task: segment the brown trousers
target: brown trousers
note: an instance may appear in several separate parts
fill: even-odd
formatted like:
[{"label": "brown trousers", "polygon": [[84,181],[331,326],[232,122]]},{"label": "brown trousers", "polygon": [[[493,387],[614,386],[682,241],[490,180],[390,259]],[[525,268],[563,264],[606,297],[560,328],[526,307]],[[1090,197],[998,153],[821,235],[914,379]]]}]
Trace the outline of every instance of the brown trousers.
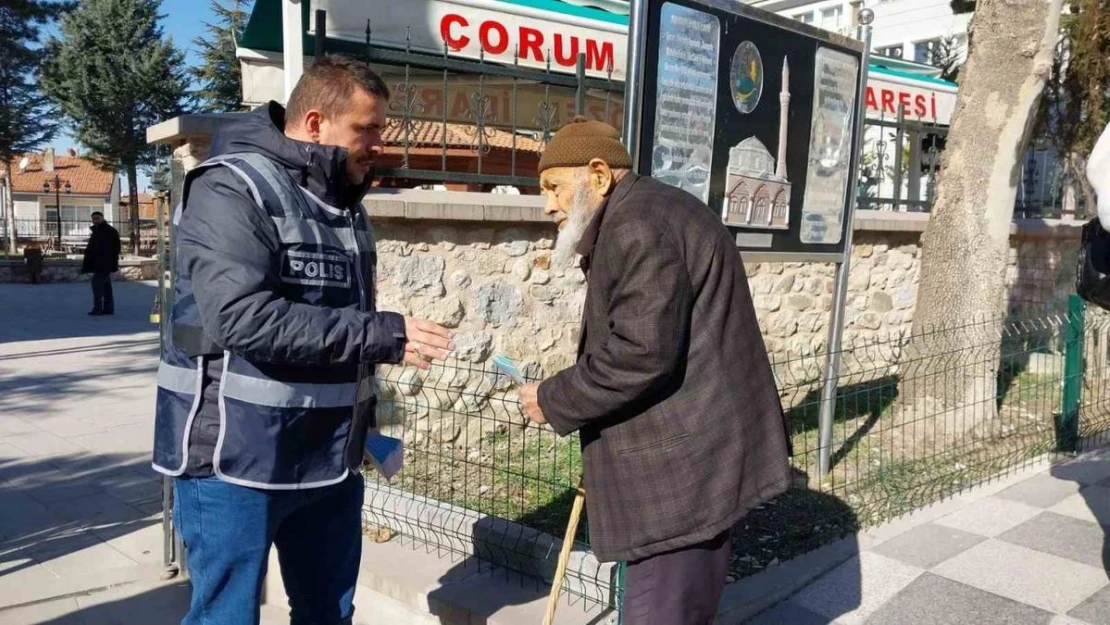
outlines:
[{"label": "brown trousers", "polygon": [[624,625],[711,625],[716,614],[726,580],[731,551],[731,542],[727,531],[708,541],[627,564],[623,620]]}]

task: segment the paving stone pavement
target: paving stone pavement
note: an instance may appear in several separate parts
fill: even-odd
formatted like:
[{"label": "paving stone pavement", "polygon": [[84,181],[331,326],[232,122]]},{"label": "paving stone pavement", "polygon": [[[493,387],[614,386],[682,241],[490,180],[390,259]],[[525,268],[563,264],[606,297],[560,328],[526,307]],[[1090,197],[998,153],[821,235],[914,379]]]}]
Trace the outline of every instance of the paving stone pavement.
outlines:
[{"label": "paving stone pavement", "polygon": [[809,584],[788,599],[747,622],[756,625],[1110,625],[1110,482],[1110,450],[1089,452],[1067,462],[1031,471],[1002,483],[970,491],[944,504],[943,514],[922,514],[918,521],[896,522],[859,536],[859,553]]},{"label": "paving stone pavement", "polygon": [[28,285],[0,284],[0,625],[167,625],[179,623],[189,599],[188,583],[161,583],[163,555],[161,477],[149,468],[158,344],[156,327],[148,321],[156,288],[154,283],[115,283],[116,315],[90,318],[91,294],[88,283]]}]

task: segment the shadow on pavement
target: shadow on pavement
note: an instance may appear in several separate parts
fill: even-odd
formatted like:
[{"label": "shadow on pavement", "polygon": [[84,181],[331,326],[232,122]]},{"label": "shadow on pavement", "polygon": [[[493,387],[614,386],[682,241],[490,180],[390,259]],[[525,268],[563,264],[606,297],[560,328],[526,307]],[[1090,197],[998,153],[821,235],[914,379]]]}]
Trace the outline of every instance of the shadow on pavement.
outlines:
[{"label": "shadow on pavement", "polygon": [[132,566],[136,563],[161,563],[161,530],[147,529],[161,525],[162,495],[161,477],[150,469],[148,456],[144,454],[88,454],[27,459],[0,455],[0,537],[0,583],[33,583],[32,578],[21,578],[20,573],[41,564],[59,576],[94,574],[98,571]]},{"label": "shadow on pavement", "polygon": [[[117,590],[95,594],[79,599],[82,605],[63,615],[40,621],[40,625],[179,625],[189,606],[190,590],[188,583],[178,583],[145,590],[124,587]],[[0,612],[0,623],[4,613]]]},{"label": "shadow on pavement", "polygon": [[[24,418],[33,415],[49,415],[58,411],[58,406],[70,401],[88,398],[90,410],[97,410],[97,400],[105,391],[119,392],[153,386],[153,378],[148,378],[143,374],[151,374],[156,370],[159,347],[157,341],[134,341],[105,347],[110,351],[110,365],[97,367],[95,356],[90,363],[90,368],[74,371],[45,372],[41,370],[21,372],[20,358],[44,357],[41,353],[31,351],[21,355],[0,356],[0,413],[17,414]],[[64,357],[77,355],[67,350],[50,350],[46,357]],[[152,412],[154,408],[151,404],[148,408]],[[82,350],[85,354],[94,352]]]},{"label": "shadow on pavement", "polygon": [[[1061,536],[1063,545],[1045,545],[1045,550],[1051,553],[1054,549],[1068,547],[1083,551],[1088,555],[1088,564],[1099,566],[1110,574],[1110,449],[1082,454],[1074,460],[1053,467],[1049,473],[1057,479],[1075,482],[1079,487],[1079,494],[1087,510],[1076,510],[1067,499],[1058,505],[1070,508],[1065,516],[1049,511],[1050,518],[1045,521],[1063,529],[1063,524],[1072,525],[1070,537]],[[1088,523],[1097,523],[1100,532],[1083,532],[1083,516]],[[1051,536],[1045,535],[1045,540],[1051,540]],[[1045,527],[1046,533],[1052,529]]]},{"label": "shadow on pavement", "polygon": [[0,284],[0,300],[3,304],[0,327],[0,344],[6,343],[58,339],[128,335],[157,331],[157,326],[150,323],[149,316],[152,310],[157,289],[156,283],[142,282],[113,282],[115,315],[91,318],[87,314],[92,306],[91,291],[88,283],[24,284]]}]

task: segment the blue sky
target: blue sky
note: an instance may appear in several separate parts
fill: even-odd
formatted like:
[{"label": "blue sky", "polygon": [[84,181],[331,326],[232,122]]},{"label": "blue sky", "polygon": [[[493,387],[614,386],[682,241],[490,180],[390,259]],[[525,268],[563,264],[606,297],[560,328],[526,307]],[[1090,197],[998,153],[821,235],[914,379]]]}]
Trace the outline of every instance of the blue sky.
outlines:
[{"label": "blue sky", "polygon": [[[161,11],[164,16],[162,23],[165,33],[172,38],[175,44],[186,52],[186,60],[189,65],[196,65],[199,61],[198,52],[192,42],[194,38],[204,34],[205,22],[215,22],[209,0],[163,0]],[[61,132],[55,139],[52,144],[56,151],[63,154],[70,147],[77,147],[74,139],[66,132]],[[140,171],[139,178],[139,191],[145,191],[149,186],[149,179]],[[124,174],[122,192],[127,193],[127,182]]]}]

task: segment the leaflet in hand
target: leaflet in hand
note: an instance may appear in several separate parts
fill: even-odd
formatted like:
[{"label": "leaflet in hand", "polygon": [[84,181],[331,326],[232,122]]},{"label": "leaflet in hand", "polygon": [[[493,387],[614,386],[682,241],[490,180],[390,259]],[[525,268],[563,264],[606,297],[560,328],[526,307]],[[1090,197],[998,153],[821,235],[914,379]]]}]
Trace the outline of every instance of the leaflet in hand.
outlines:
[{"label": "leaflet in hand", "polygon": [[525,379],[513,362],[503,355],[495,355],[492,359],[493,364],[498,371],[508,376],[518,384],[522,385],[526,383]]},{"label": "leaflet in hand", "polygon": [[403,443],[400,439],[386,436],[372,430],[368,435],[364,448],[365,456],[388,481],[402,469],[404,456]]}]

